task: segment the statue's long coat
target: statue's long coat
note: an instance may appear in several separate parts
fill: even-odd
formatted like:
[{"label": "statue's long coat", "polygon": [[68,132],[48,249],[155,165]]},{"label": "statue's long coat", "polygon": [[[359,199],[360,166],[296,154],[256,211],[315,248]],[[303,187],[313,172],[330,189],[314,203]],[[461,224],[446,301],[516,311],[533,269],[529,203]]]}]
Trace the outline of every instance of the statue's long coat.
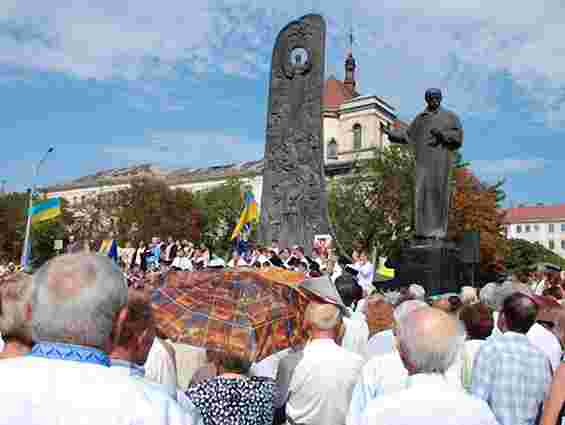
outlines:
[{"label": "statue's long coat", "polygon": [[[392,142],[407,143],[414,144],[416,159],[415,194],[415,223],[417,236],[427,238],[445,238],[447,234],[448,217],[450,201],[450,178],[454,155],[454,151],[462,145],[463,139],[463,131],[460,120],[453,112],[440,108],[435,111],[424,111],[415,118],[406,131],[397,130],[393,132],[390,138]],[[431,134],[431,129],[437,129],[443,134],[448,143],[447,147],[440,146],[434,147],[428,145],[436,140]]]}]

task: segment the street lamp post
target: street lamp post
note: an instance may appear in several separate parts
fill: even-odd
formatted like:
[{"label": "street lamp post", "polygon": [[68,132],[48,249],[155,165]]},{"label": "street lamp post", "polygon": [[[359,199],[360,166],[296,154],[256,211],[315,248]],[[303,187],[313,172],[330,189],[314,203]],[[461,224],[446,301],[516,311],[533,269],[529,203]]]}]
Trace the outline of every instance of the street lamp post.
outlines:
[{"label": "street lamp post", "polygon": [[23,269],[27,269],[29,260],[28,256],[30,251],[30,242],[31,229],[32,217],[33,197],[36,187],[36,182],[39,172],[40,167],[46,160],[49,154],[54,151],[54,147],[50,147],[39,162],[33,166],[33,175],[32,186],[29,190],[29,204],[27,218],[26,229],[23,249],[22,254],[21,265]]}]

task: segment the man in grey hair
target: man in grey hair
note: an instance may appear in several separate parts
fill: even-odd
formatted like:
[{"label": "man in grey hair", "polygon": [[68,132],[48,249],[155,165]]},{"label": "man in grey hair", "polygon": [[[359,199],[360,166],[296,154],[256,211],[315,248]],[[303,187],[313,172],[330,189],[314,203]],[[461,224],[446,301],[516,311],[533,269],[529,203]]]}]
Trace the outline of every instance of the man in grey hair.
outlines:
[{"label": "man in grey hair", "polygon": [[31,304],[34,345],[29,355],[0,362],[0,372],[6,385],[0,386],[0,397],[3,403],[0,425],[39,424],[97,424],[115,425],[127,423],[146,424],[185,424],[193,422],[175,401],[167,396],[160,398],[148,396],[145,390],[131,377],[118,374],[111,370],[108,353],[113,349],[114,341],[121,333],[128,315],[127,302],[127,286],[121,272],[111,260],[103,256],[84,254],[71,254],[57,257],[41,267],[33,278],[33,291]]},{"label": "man in grey hair", "polygon": [[416,300],[424,301],[426,296],[426,292],[424,288],[420,285],[416,284],[411,284],[408,289],[408,291],[411,297]]},{"label": "man in grey hair", "polygon": [[276,409],[286,404],[286,420],[288,425],[300,424],[319,425],[344,423],[351,397],[352,390],[363,363],[363,358],[341,347],[336,342],[342,314],[336,305],[311,302],[307,307],[304,320],[304,327],[310,339],[302,351],[292,353],[281,360],[277,374],[278,399],[275,404]]},{"label": "man in grey hair", "polygon": [[410,377],[405,389],[370,402],[359,422],[360,425],[383,423],[390,425],[411,423],[426,424],[451,424],[456,423],[460,425],[497,424],[496,419],[486,403],[469,396],[463,389],[451,386],[445,378],[445,374],[456,361],[463,347],[466,335],[462,324],[454,317],[438,309],[430,308],[412,311],[397,326],[398,347],[400,356]]},{"label": "man in grey hair", "polygon": [[417,300],[406,300],[398,305],[393,311],[394,323],[394,329],[389,329],[375,334],[369,341],[369,353],[371,357],[364,366],[354,389],[346,423],[351,424],[357,424],[368,403],[372,400],[400,390],[405,387],[408,376],[396,349],[396,326],[408,313],[424,308],[430,308],[425,302]]},{"label": "man in grey hair", "polygon": [[0,351],[0,359],[3,359],[26,355],[30,351],[33,344],[32,336],[31,319],[32,280],[31,276],[25,273],[17,273],[8,277],[0,286],[0,333],[5,343],[4,347]]}]

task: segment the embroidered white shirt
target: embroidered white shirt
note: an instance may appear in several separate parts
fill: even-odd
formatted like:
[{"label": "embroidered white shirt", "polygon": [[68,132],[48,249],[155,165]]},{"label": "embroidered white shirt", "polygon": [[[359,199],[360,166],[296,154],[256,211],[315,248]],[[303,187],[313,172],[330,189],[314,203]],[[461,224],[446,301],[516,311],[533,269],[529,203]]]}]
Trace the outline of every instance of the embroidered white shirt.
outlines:
[{"label": "embroidered white shirt", "polygon": [[125,376],[106,366],[65,360],[41,358],[27,356],[0,361],[0,374],[3,378],[4,385],[0,385],[0,398],[2,402],[2,413],[0,417],[0,425],[60,425],[64,424],[97,425],[184,425],[193,424],[193,419],[171,398],[156,391],[152,391],[132,378]]}]

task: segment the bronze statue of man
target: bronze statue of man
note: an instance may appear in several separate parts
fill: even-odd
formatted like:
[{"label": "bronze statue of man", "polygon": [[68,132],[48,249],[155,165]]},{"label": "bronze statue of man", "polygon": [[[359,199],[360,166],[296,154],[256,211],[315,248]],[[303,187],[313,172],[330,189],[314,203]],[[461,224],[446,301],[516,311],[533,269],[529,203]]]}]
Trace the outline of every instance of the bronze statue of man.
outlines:
[{"label": "bronze statue of man", "polygon": [[455,151],[461,147],[463,140],[463,130],[459,119],[455,113],[441,108],[442,94],[439,89],[428,89],[425,94],[427,108],[414,119],[407,130],[399,129],[382,129],[392,143],[411,144],[415,146],[416,165],[415,188],[415,203],[414,207],[416,234],[417,239],[445,239],[447,232],[448,218],[450,199],[450,182],[451,170]]}]

